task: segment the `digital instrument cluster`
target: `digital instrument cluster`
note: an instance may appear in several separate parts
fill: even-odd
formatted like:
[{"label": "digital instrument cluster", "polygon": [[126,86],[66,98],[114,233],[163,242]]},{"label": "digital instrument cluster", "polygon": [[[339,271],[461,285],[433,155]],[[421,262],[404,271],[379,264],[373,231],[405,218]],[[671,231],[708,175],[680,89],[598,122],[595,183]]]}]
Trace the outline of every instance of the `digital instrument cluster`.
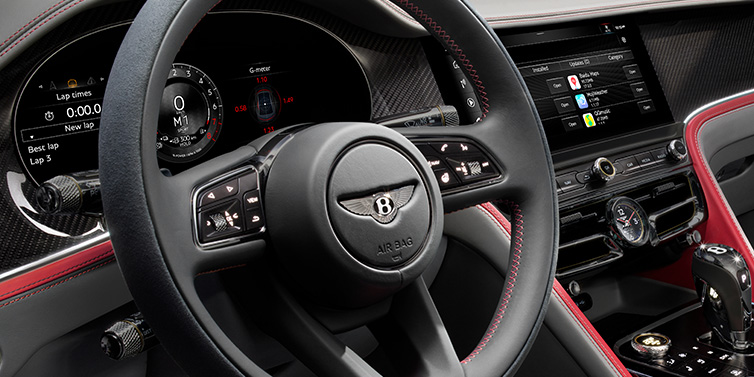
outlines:
[{"label": "digital instrument cluster", "polygon": [[[246,144],[263,135],[291,125],[312,122],[369,121],[371,114],[371,94],[363,70],[349,49],[332,35],[316,26],[289,17],[251,13],[210,14],[195,29],[185,42],[169,72],[161,101],[155,147],[161,166],[175,174],[196,164]],[[129,25],[119,25],[100,30],[63,46],[40,65],[30,77],[18,98],[15,110],[14,130],[20,159],[33,180],[39,184],[57,175],[97,169],[98,134],[105,90],[113,61]]]}]

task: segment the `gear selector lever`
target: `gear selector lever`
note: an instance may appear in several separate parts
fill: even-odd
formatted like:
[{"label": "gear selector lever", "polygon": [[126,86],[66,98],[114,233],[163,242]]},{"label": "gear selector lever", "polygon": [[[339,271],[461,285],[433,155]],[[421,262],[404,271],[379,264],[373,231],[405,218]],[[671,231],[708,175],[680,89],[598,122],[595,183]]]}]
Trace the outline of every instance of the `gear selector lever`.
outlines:
[{"label": "gear selector lever", "polygon": [[751,326],[752,299],[751,292],[750,274],[745,260],[736,250],[729,246],[718,244],[703,244],[696,249],[693,255],[692,268],[697,293],[701,299],[704,316],[718,338],[727,346],[736,352],[746,350],[749,345],[747,334]]}]

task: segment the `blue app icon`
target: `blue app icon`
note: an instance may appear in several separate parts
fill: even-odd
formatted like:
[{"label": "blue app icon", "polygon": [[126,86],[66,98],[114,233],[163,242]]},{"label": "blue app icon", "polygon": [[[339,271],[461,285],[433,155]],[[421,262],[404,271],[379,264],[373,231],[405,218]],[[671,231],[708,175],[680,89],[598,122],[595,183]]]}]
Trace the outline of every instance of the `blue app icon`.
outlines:
[{"label": "blue app icon", "polygon": [[577,94],[576,96],[575,94],[575,99],[580,109],[584,109],[588,108],[588,105],[587,100],[584,94]]}]

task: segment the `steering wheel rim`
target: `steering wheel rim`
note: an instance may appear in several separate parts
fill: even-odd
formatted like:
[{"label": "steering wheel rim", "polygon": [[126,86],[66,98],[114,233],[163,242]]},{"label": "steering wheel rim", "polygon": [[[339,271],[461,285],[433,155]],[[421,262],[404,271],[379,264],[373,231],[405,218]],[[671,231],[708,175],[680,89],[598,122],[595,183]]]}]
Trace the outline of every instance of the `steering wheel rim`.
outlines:
[{"label": "steering wheel rim", "polygon": [[[188,373],[199,375],[267,375],[239,350],[219,328],[192,289],[194,276],[206,269],[263,254],[267,244],[260,239],[212,251],[198,250],[179,258],[178,250],[196,246],[167,241],[179,239],[193,241],[191,226],[185,226],[193,216],[191,206],[181,200],[191,196],[197,182],[206,182],[255,156],[262,140],[192,168],[189,173],[167,178],[160,173],[153,144],[164,81],[174,57],[191,30],[216,3],[212,0],[148,1],[130,28],[116,59],[105,96],[100,134],[100,168],[104,204],[116,257],[132,294],[168,351]],[[534,106],[516,68],[492,30],[462,1],[395,1],[436,36],[473,79],[486,118],[476,125],[444,129],[402,129],[403,136],[460,138],[472,140],[487,150],[503,169],[503,178],[492,184],[442,198],[446,212],[502,197],[512,207],[515,227],[511,266],[496,314],[491,320],[489,329],[472,354],[462,361],[447,360],[442,375],[468,375],[475,376],[513,374],[528,351],[544,318],[554,277],[558,230],[554,175],[545,136]],[[420,312],[442,326],[421,279],[402,290],[409,297],[425,304],[418,310],[408,309],[409,317]],[[375,371],[356,355],[345,350],[338,374],[375,375]],[[440,350],[429,356],[455,359],[447,334],[440,331],[431,338]],[[330,373],[325,366],[314,365],[315,372]],[[180,221],[165,221],[167,212]],[[440,194],[435,182],[429,194]],[[398,297],[396,307],[407,305]],[[413,156],[421,155],[414,147]]]}]

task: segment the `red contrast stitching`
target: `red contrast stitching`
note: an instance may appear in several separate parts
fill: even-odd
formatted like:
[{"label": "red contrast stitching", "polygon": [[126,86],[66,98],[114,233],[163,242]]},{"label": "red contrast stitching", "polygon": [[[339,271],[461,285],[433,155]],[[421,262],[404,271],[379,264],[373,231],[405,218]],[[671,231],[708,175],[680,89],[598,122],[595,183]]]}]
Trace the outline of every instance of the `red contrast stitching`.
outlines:
[{"label": "red contrast stitching", "polygon": [[0,44],[0,46],[4,45],[18,34],[20,33],[27,27],[45,14],[49,12],[53,9],[60,5],[69,0],[62,0],[49,8],[35,17],[18,30],[7,38],[7,39]]},{"label": "red contrast stitching", "polygon": [[491,324],[483,338],[471,354],[460,362],[464,364],[468,363],[476,357],[485,347],[493,337],[499,325],[503,318],[514,289],[521,257],[523,238],[523,216],[518,205],[509,201],[501,201],[500,204],[506,204],[510,207],[513,214],[516,229],[515,234],[514,250],[506,283],[505,291],[501,300],[496,314]]},{"label": "red contrast stitching", "polygon": [[2,57],[12,50],[15,47],[37,30],[56,17],[70,9],[75,6],[84,1],[85,0],[77,0],[77,1],[67,6],[61,10],[57,12],[41,23],[36,26],[26,34],[6,49],[1,53],[0,52],[0,57]]},{"label": "red contrast stitching", "polygon": [[396,0],[405,10],[414,13],[419,20],[442,40],[451,51],[455,57],[465,68],[478,90],[482,104],[482,118],[485,118],[489,110],[489,103],[485,89],[476,71],[463,51],[447,32],[430,17],[417,6],[408,0]]},{"label": "red contrast stitching", "polygon": [[90,264],[106,256],[110,255],[114,251],[111,249],[107,251],[81,263],[46,277],[13,290],[0,294],[0,297],[4,297],[23,290],[28,287],[38,284],[51,279],[65,274],[71,271]]},{"label": "red contrast stitching", "polygon": [[488,202],[476,206],[483,210],[489,215],[487,216],[492,216],[496,222],[502,226],[504,231],[507,233],[507,236],[510,240],[511,230],[511,225],[509,221],[498,209],[493,203]]},{"label": "red contrast stitching", "polygon": [[216,269],[208,271],[201,272],[195,275],[198,276],[205,275],[223,271],[237,268],[246,266],[246,264],[237,264],[239,265],[230,266]]},{"label": "red contrast stitching", "polygon": [[1,305],[0,304],[0,308],[2,308],[20,301],[55,287],[69,281],[82,275],[104,266],[115,261],[116,260],[112,259],[98,265],[69,277],[54,284],[38,290],[36,291],[7,302]]}]

